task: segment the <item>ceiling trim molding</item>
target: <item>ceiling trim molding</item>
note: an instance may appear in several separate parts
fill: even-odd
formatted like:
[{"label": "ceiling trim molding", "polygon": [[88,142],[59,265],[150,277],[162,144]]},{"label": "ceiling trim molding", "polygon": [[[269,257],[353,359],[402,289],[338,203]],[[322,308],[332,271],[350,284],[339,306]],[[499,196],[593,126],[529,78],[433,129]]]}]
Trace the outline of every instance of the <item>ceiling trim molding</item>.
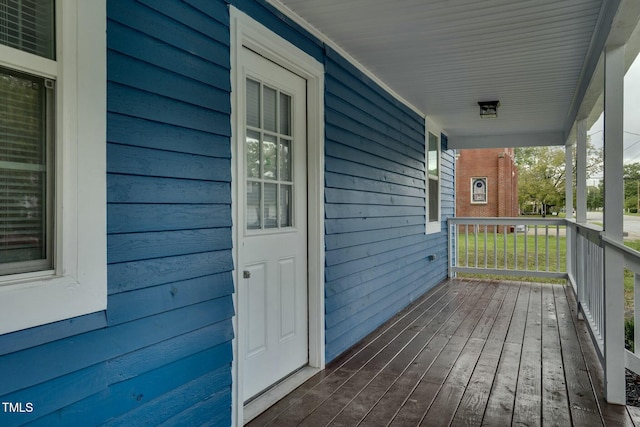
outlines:
[{"label": "ceiling trim molding", "polygon": [[368,77],[391,95],[423,118],[427,115],[422,111],[391,88],[387,84],[354,58],[340,46],[326,35],[320,31],[307,21],[278,0],[266,0],[268,3],[311,34],[325,44],[333,49],[356,67],[360,71]]},{"label": "ceiling trim molding", "polygon": [[453,149],[492,148],[505,148],[518,147],[541,146],[559,146],[565,144],[564,132],[541,132],[539,133],[507,134],[503,135],[465,136],[448,135],[448,148]]}]

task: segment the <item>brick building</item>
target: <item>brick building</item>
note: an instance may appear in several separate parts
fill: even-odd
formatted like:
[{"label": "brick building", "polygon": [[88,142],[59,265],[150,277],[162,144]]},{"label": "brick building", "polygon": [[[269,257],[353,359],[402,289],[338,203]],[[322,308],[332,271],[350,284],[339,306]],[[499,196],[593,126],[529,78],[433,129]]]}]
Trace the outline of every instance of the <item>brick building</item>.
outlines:
[{"label": "brick building", "polygon": [[459,150],[456,165],[456,217],[513,217],[519,215],[518,196],[518,172],[517,167],[514,163],[514,148],[496,148],[492,149],[467,149]]}]

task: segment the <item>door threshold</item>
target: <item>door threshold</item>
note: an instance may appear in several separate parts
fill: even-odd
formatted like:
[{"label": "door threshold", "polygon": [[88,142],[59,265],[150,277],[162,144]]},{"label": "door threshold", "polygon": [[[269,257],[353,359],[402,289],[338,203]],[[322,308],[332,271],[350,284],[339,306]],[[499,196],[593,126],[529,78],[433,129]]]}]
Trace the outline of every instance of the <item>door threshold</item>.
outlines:
[{"label": "door threshold", "polygon": [[243,423],[246,424],[276,403],[316,374],[322,369],[307,366],[300,369],[256,397],[252,399],[243,408],[244,419]]}]

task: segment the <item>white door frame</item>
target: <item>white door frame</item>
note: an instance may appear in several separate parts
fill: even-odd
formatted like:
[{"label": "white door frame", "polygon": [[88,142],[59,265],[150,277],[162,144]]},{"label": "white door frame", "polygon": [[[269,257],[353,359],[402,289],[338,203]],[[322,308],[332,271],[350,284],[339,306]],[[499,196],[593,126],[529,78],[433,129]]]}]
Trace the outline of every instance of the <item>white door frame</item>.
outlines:
[{"label": "white door frame", "polygon": [[[238,253],[238,244],[242,230],[236,222],[239,197],[236,186],[238,163],[237,149],[238,137],[244,128],[240,115],[236,113],[239,108],[244,108],[244,97],[242,81],[238,79],[241,70],[239,62],[239,50],[246,47],[307,80],[307,146],[308,264],[309,367],[308,375],[294,376],[299,383],[325,366],[324,299],[324,97],[324,65],[234,7],[230,5],[231,55],[232,112],[231,116],[232,134],[232,185],[233,251],[235,269],[233,275],[235,285],[234,304],[236,311],[233,321],[235,336],[233,341],[232,388],[232,423],[236,426],[244,425],[243,362],[240,357],[243,344],[238,335],[238,309],[239,271],[237,267]],[[272,399],[279,396],[271,394]]]}]

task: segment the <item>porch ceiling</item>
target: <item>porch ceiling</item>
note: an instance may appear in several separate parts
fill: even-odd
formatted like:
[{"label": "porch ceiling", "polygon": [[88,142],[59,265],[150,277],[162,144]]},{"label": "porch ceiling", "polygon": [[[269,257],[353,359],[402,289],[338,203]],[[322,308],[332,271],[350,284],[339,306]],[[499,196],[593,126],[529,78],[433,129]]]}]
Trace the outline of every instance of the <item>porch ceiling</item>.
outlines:
[{"label": "porch ceiling", "polygon": [[[563,144],[570,130],[603,46],[610,34],[620,0],[405,0],[398,2],[382,0],[272,0],[277,7],[288,9],[309,23],[422,113],[434,118],[446,131],[453,146],[487,146]],[[477,101],[500,100],[498,119],[480,119]]]}]

